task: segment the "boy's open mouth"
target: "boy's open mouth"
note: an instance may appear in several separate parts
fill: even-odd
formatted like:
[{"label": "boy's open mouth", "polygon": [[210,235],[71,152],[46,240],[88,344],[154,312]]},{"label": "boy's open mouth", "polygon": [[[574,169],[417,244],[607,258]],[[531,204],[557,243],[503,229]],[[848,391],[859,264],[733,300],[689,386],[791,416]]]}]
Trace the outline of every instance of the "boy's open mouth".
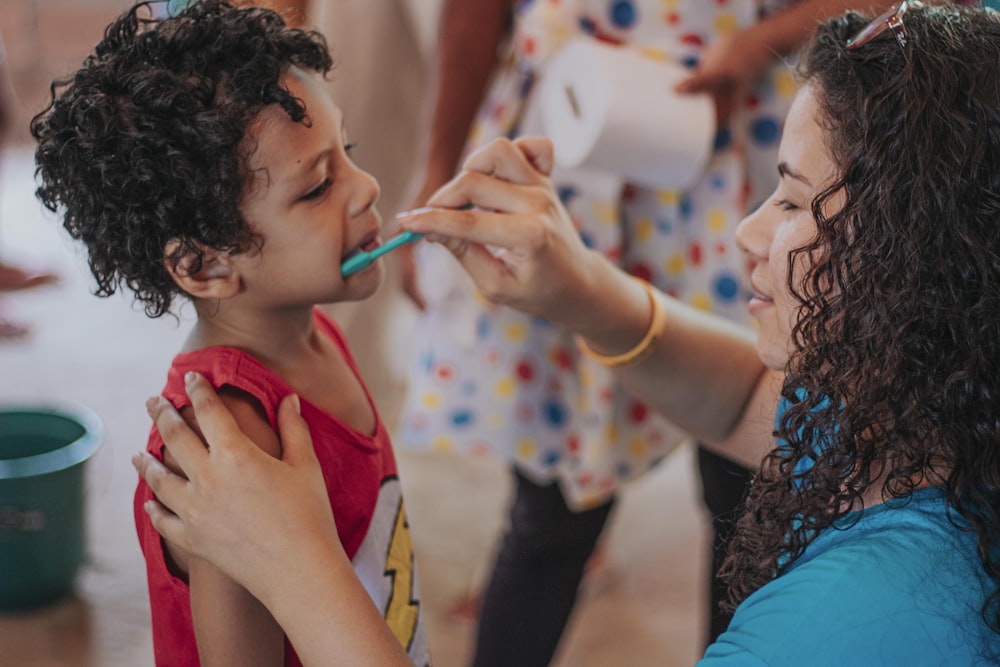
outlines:
[{"label": "boy's open mouth", "polygon": [[369,252],[380,246],[381,244],[376,233],[367,238],[358,246],[349,251],[348,253],[342,256],[341,261],[343,262],[349,260],[354,257],[363,252]]}]

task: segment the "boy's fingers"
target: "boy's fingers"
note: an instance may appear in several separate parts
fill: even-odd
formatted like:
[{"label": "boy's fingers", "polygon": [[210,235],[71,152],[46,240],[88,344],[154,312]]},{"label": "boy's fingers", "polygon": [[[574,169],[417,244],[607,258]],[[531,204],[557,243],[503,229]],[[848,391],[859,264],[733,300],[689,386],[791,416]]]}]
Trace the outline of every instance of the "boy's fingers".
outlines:
[{"label": "boy's fingers", "polygon": [[197,474],[198,463],[207,455],[207,449],[205,444],[184,420],[170,402],[160,396],[156,396],[147,400],[146,407],[149,414],[153,419],[160,434],[166,446],[181,468],[189,478]]}]

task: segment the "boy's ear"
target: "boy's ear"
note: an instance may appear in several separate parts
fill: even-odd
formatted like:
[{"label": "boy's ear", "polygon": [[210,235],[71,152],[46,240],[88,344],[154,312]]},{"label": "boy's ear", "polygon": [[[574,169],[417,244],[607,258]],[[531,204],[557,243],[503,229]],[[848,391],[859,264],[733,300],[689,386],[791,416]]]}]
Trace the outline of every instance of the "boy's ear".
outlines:
[{"label": "boy's ear", "polygon": [[208,248],[202,247],[202,260],[199,268],[195,253],[187,253],[175,261],[173,257],[180,245],[180,241],[175,239],[168,242],[164,250],[164,266],[178,286],[191,297],[202,299],[223,299],[232,297],[239,293],[241,281],[230,260],[230,255]]}]

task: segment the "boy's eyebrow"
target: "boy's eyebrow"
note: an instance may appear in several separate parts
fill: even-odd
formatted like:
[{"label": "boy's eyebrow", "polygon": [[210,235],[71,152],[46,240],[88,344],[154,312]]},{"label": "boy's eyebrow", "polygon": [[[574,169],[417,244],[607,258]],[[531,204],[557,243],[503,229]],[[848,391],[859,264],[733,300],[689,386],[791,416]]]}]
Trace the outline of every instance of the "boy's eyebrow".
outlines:
[{"label": "boy's eyebrow", "polygon": [[305,166],[295,172],[292,180],[297,180],[309,174],[316,169],[317,165],[321,163],[331,153],[333,149],[328,148],[317,154],[314,159]]},{"label": "boy's eyebrow", "polygon": [[343,145],[346,146],[348,145],[348,138],[346,126],[346,119],[342,114],[341,118],[340,133],[340,139]]},{"label": "boy's eyebrow", "polygon": [[785,162],[780,162],[777,167],[777,169],[779,176],[783,177],[787,176],[810,186],[812,185],[806,177],[795,171]]},{"label": "boy's eyebrow", "polygon": [[[313,161],[299,170],[294,174],[293,179],[297,179],[306,175],[312,172],[320,162],[322,162],[335,149],[329,148],[318,153]],[[341,137],[342,141],[346,133],[346,124],[343,118],[341,120]]]}]

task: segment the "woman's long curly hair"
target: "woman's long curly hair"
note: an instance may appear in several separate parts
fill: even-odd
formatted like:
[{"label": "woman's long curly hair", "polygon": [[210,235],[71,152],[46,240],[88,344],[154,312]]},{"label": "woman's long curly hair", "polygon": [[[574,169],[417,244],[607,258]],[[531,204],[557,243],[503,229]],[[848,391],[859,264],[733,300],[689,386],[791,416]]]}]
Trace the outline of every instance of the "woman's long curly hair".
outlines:
[{"label": "woman's long curly hair", "polygon": [[[912,3],[904,19],[908,42],[902,50],[890,31],[852,52],[844,44],[871,19],[853,12],[821,25],[801,63],[801,79],[818,98],[828,148],[841,176],[811,204],[818,230],[815,241],[790,256],[812,262],[801,284],[787,285],[802,303],[783,395],[788,404],[775,433],[779,445],[767,458],[753,487],[725,567],[733,606],[785,570],[822,530],[862,506],[863,493],[880,490],[883,498],[906,498],[919,483],[944,483],[948,504],[978,535],[978,554],[989,576],[1000,583],[1000,213],[1000,17],[991,11]],[[988,626],[1000,633],[1000,594],[995,587],[981,609]],[[828,214],[835,201],[844,201],[836,213]]]},{"label": "woman's long curly hair", "polygon": [[124,285],[132,290],[150,318],[166,314],[179,290],[164,265],[164,253],[170,241],[178,242],[168,259],[176,264],[182,257],[193,256],[192,273],[200,269],[205,247],[224,253],[250,250],[256,243],[238,209],[248,178],[247,159],[253,147],[243,143],[249,126],[265,107],[278,104],[294,121],[308,123],[304,106],[279,81],[290,65],[325,74],[333,65],[323,36],[288,27],[278,14],[261,8],[236,8],[221,0],[200,0],[175,17],[154,21],[147,2],[139,3],[113,22],[75,75],[51,85],[52,102],[31,121],[31,133],[37,142],[36,173],[41,183],[36,194],[48,209],[63,212],[65,229],[86,245],[99,296],[109,296]]}]

